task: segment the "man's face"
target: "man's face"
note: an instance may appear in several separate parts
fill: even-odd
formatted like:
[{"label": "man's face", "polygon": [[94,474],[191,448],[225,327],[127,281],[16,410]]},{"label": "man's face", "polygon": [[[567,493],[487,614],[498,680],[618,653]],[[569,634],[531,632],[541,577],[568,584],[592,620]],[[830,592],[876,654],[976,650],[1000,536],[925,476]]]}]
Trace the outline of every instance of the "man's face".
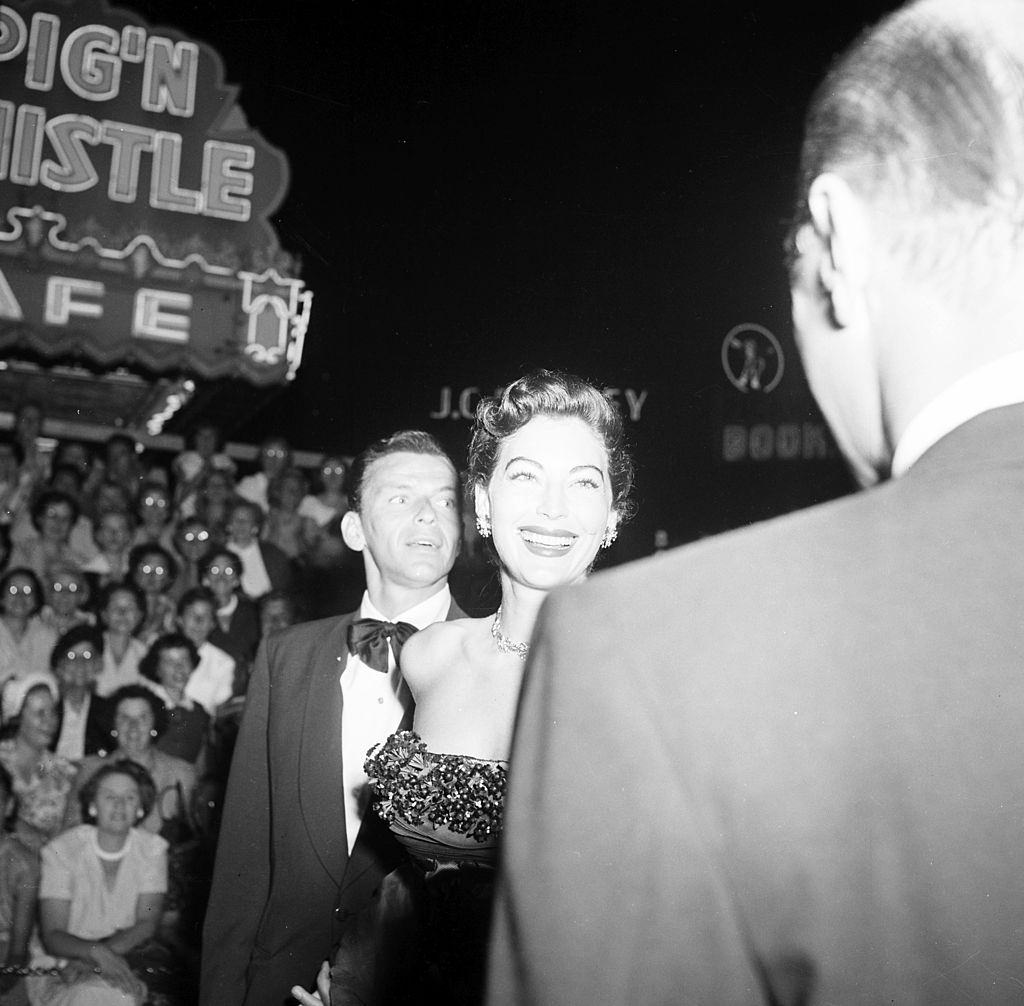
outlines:
[{"label": "man's face", "polygon": [[261,448],[259,461],[261,469],[269,478],[273,478],[285,468],[289,461],[289,450],[287,444],[283,441],[269,441]]},{"label": "man's face", "polygon": [[349,547],[365,553],[369,572],[376,571],[384,583],[411,588],[439,585],[445,581],[458,551],[461,527],[457,501],[458,487],[456,472],[447,459],[438,456],[408,452],[397,452],[385,456],[372,464],[364,475],[361,511],[348,513],[343,522],[343,534]]},{"label": "man's face", "polygon": [[181,613],[180,621],[182,632],[198,647],[206,642],[216,625],[215,616],[212,606],[207,601],[195,601],[187,606]]}]

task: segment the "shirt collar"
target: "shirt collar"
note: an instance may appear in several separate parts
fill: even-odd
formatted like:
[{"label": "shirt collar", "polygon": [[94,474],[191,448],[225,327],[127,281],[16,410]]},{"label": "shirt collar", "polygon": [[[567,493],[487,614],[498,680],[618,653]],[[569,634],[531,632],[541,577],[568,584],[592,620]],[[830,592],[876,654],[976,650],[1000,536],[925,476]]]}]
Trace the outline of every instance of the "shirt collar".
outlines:
[{"label": "shirt collar", "polygon": [[360,608],[360,617],[397,622],[401,621],[414,625],[418,630],[436,622],[445,619],[451,604],[451,594],[447,582],[433,595],[403,612],[393,619],[389,619],[376,608],[365,591]]},{"label": "shirt collar", "polygon": [[893,456],[892,477],[900,477],[931,447],[953,430],[986,411],[1024,402],[1024,351],[1018,351],[999,358],[967,374],[945,389],[914,416],[903,432]]},{"label": "shirt collar", "polygon": [[217,613],[219,616],[226,617],[232,615],[238,606],[238,597],[236,593],[233,593],[228,603],[223,608],[218,608]]}]

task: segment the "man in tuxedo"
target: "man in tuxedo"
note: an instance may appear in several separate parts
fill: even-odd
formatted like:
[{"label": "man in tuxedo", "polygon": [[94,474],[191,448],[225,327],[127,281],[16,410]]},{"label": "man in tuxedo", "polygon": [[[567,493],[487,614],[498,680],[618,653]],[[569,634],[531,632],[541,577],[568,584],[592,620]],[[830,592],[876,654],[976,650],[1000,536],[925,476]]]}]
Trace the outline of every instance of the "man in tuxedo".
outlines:
[{"label": "man in tuxedo", "polygon": [[551,594],[539,620],[517,722],[489,978],[488,1004],[608,1004],[987,1003],[1019,1001],[1024,982],[1024,618],[1024,448],[1024,6],[1012,0],[924,0],[890,15],[857,41],[833,67],[811,103],[802,155],[800,200],[792,230],[792,316],[810,384],[864,492],[597,576],[585,585]]},{"label": "man in tuxedo", "polygon": [[266,637],[257,655],[231,769],[204,932],[200,1003],[204,1006],[277,1006],[290,1001],[289,988],[314,981],[321,962],[328,957],[347,916],[364,905],[384,875],[397,863],[398,847],[384,824],[367,809],[369,798],[363,766],[366,750],[395,730],[412,724],[412,700],[395,663],[401,643],[411,632],[439,620],[464,616],[452,600],[446,581],[460,542],[457,472],[439,444],[425,432],[403,431],[371,445],[356,459],[351,472],[351,507],[341,522],[346,544],[363,555],[367,585],[360,609],[347,615],[300,624]]}]

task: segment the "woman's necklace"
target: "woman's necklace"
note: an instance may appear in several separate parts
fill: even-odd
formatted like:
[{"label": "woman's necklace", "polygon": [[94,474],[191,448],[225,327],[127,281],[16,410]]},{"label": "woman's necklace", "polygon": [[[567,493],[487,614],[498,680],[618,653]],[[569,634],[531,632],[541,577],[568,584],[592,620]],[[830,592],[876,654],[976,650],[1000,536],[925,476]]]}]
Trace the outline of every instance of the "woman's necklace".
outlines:
[{"label": "woman's necklace", "polygon": [[107,862],[117,862],[124,858],[128,851],[132,840],[132,834],[130,830],[121,849],[111,852],[102,849],[98,842],[98,832],[94,831],[92,837],[92,844],[93,850],[100,860]]},{"label": "woman's necklace", "polygon": [[499,652],[517,656],[520,660],[525,660],[529,651],[529,644],[513,640],[502,633],[500,627],[501,608],[499,607],[495,614],[490,631]]}]

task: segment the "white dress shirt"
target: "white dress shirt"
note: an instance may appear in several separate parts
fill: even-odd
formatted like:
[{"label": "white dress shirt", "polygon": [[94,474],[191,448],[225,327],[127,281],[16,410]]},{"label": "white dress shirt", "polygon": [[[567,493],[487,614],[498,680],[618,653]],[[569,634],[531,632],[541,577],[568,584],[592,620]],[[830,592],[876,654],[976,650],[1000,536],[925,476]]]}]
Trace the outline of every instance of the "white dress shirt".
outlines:
[{"label": "white dress shirt", "polygon": [[892,463],[892,477],[901,476],[931,447],[950,432],[983,412],[1024,402],[1024,351],[1018,351],[999,358],[971,372],[952,384],[924,407],[908,424],[896,447]]},{"label": "white dress shirt", "polygon": [[235,667],[235,660],[223,650],[208,641],[198,647],[200,661],[189,678],[184,691],[185,696],[204,707],[211,717],[215,716],[217,707],[232,696]]},{"label": "white dress shirt", "polygon": [[240,585],[243,592],[252,599],[258,598],[270,591],[272,585],[260,549],[259,541],[255,539],[243,549],[235,543],[228,542],[227,548],[237,554],[242,564],[243,572],[240,578]]},{"label": "white dress shirt", "polygon": [[[389,672],[384,674],[369,667],[357,656],[344,653],[337,659],[346,663],[339,680],[343,695],[342,736],[346,826],[349,852],[351,853],[370,795],[364,764],[367,752],[397,729],[412,703],[412,696],[396,667],[393,651],[389,644]],[[431,597],[392,619],[387,618],[376,609],[364,591],[358,617],[409,623],[420,629],[446,618],[451,604],[451,596],[447,585]]]},{"label": "white dress shirt", "polygon": [[63,704],[63,713],[60,734],[55,753],[72,761],[79,761],[84,757],[85,747],[86,724],[91,704],[91,695],[86,694],[85,699],[80,709],[76,710],[71,703],[65,700]]}]

